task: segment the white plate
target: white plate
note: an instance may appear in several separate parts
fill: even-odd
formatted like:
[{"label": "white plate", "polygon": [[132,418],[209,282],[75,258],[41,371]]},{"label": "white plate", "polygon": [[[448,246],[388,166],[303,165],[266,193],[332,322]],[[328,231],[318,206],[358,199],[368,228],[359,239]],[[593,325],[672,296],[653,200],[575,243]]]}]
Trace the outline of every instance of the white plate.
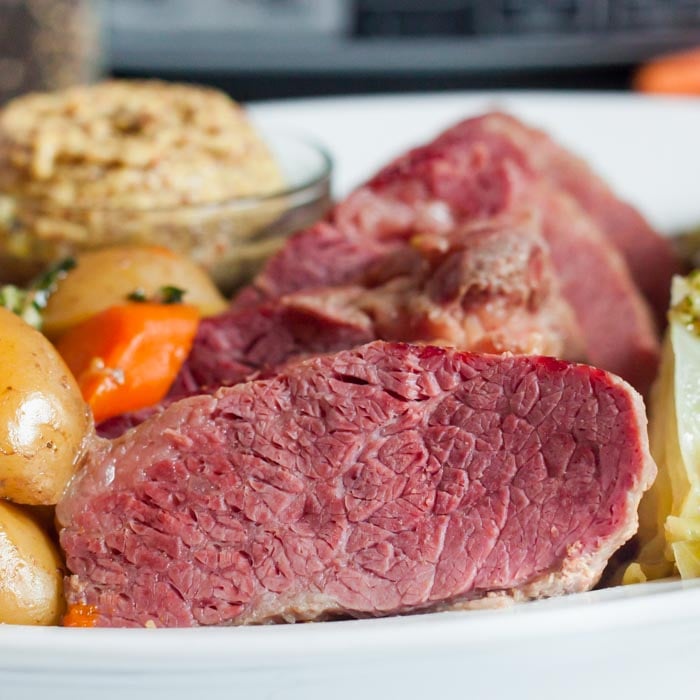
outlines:
[{"label": "white plate", "polygon": [[[125,700],[237,697],[342,700],[346,698],[467,698],[495,700],[508,697],[548,699],[636,698],[680,697],[696,686],[700,635],[700,583],[662,583],[606,590],[494,611],[428,614],[402,618],[271,627],[181,630],[89,630],[0,627],[0,698],[37,698],[42,691],[55,700],[89,697]],[[670,232],[700,222],[700,102],[689,100],[653,100],[621,95],[450,95],[443,95],[280,102],[254,106],[255,117],[263,126],[291,128],[311,135],[329,148],[336,161],[336,192],[343,193],[405,147],[425,141],[455,120],[497,106],[543,127],[586,158],[624,195],[637,204],[664,231]]]}]

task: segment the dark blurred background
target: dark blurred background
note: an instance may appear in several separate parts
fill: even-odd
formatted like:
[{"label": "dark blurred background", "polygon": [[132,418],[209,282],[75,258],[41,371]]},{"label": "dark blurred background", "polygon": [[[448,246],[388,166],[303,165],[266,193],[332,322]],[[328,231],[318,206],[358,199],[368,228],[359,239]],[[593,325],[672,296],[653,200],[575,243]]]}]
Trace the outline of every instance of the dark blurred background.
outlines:
[{"label": "dark blurred background", "polygon": [[239,99],[363,92],[484,88],[535,88],[616,89],[628,87],[633,67],[650,56],[700,43],[700,0],[208,0],[112,0],[110,17],[112,69],[119,75],[154,75],[202,80],[234,92]]},{"label": "dark blurred background", "polygon": [[[59,76],[59,87],[81,71],[89,78],[101,71],[127,77],[153,76],[204,82],[221,87],[243,100],[296,96],[417,90],[526,88],[617,89],[628,87],[633,68],[651,56],[700,44],[700,0],[4,0],[0,0],[0,93],[24,89],[14,72],[24,52],[53,51],[55,60],[66,57],[73,45],[72,63]],[[36,67],[22,70],[25,82],[39,71]]]}]

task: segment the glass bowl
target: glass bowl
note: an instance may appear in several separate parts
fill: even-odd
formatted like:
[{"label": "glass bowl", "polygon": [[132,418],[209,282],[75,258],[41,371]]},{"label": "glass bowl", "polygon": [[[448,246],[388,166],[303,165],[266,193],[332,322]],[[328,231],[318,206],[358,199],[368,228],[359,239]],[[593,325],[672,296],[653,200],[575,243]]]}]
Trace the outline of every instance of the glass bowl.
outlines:
[{"label": "glass bowl", "polygon": [[240,198],[203,204],[190,204],[154,209],[98,208],[74,207],[0,194],[0,283],[25,283],[56,261],[88,249],[120,244],[138,244],[161,245],[187,254],[209,272],[222,291],[228,293],[251,279],[266,259],[279,248],[288,235],[322,218],[330,206],[332,160],[323,148],[304,138],[288,133],[263,131],[263,137],[277,160],[287,185],[284,190],[270,194]]}]

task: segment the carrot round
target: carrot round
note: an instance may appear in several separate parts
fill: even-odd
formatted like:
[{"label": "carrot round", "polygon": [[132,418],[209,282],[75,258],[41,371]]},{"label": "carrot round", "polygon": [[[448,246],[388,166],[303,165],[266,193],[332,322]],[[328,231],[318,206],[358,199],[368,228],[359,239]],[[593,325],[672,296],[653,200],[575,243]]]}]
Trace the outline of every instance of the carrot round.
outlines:
[{"label": "carrot round", "polygon": [[90,628],[95,626],[97,621],[98,611],[96,607],[88,605],[75,604],[68,607],[67,611],[63,618],[62,623],[64,627],[77,627]]},{"label": "carrot round", "polygon": [[57,348],[76,378],[84,398],[92,409],[96,422],[127,412],[153,405],[165,396],[189,352],[197,329],[199,313],[195,307],[183,304],[129,303],[106,309],[69,330],[56,343]]},{"label": "carrot round", "polygon": [[634,81],[634,87],[642,92],[672,94],[700,95],[700,48],[663,56],[648,63],[639,70]]}]

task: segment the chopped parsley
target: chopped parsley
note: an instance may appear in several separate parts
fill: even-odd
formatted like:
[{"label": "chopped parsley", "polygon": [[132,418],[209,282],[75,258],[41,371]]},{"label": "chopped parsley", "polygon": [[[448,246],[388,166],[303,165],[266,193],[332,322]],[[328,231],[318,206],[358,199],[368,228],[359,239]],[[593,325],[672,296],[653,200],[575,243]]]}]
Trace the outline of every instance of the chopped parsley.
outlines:
[{"label": "chopped parsley", "polygon": [[127,295],[127,300],[134,302],[140,302],[142,303],[148,301],[145,291],[141,288],[137,288],[137,289],[133,291]]},{"label": "chopped parsley", "polygon": [[162,303],[171,304],[182,303],[185,294],[185,290],[174,286],[163,286],[160,290],[162,301]]},{"label": "chopped parsley", "polygon": [[151,302],[166,304],[175,304],[182,303],[186,290],[171,285],[167,285],[159,288],[155,295],[149,298],[146,293],[142,288],[137,288],[126,296],[129,301],[142,303]]},{"label": "chopped parsley", "polygon": [[25,289],[12,285],[5,285],[0,287],[0,306],[20,316],[23,320],[37,329],[41,329],[43,320],[41,312],[46,308],[49,298],[55,291],[59,281],[65,277],[68,271],[74,268],[76,264],[74,258],[65,258],[51,267],[37,278]]}]

